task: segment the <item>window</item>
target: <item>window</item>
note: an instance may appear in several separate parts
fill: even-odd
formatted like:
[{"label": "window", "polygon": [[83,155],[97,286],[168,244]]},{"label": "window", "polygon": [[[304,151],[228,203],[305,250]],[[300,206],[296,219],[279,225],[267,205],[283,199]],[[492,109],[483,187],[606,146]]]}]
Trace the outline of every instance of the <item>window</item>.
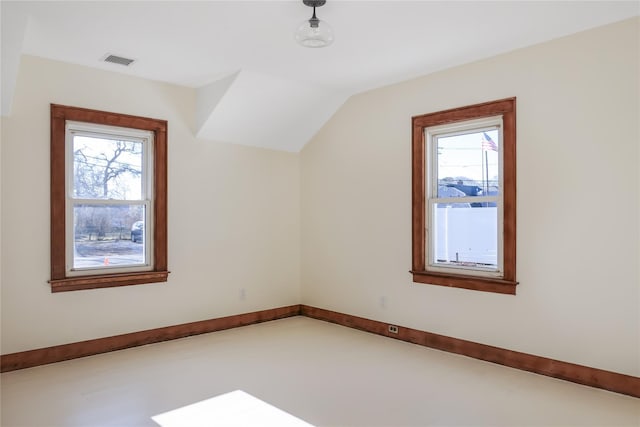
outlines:
[{"label": "window", "polygon": [[516,232],[515,98],[501,100],[413,117],[412,164],[412,218],[413,259],[411,272],[415,282],[493,292],[515,294],[516,280],[515,270]]},{"label": "window", "polygon": [[51,285],[54,292],[159,282],[167,281],[167,182],[167,125],[166,121],[57,105],[51,105]]}]

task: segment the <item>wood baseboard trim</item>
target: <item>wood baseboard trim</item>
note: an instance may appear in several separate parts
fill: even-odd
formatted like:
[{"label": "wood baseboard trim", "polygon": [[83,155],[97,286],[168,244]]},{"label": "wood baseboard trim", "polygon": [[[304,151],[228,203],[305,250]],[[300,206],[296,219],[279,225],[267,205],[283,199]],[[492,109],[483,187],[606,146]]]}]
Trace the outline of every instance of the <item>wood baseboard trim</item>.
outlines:
[{"label": "wood baseboard trim", "polygon": [[300,315],[416,344],[555,378],[640,398],[640,378],[618,373],[491,346],[414,329],[398,326],[398,334],[388,332],[389,324],[377,321],[305,305],[294,305],[284,307],[165,327],[79,342],[20,352],[0,356],[0,372],[6,372],[99,354],[133,347],[265,322]]},{"label": "wood baseboard trim", "polygon": [[9,354],[0,356],[0,372],[6,372],[98,354],[164,341],[260,323],[300,315],[301,305],[290,306],[247,313],[165,327],[108,337]]},{"label": "wood baseboard trim", "polygon": [[305,305],[301,305],[301,314],[304,316],[333,323],[368,332],[432,348],[466,356],[526,371],[635,397],[640,399],[640,378],[618,373],[514,351],[400,326],[397,334],[388,332],[389,324],[377,321]]}]

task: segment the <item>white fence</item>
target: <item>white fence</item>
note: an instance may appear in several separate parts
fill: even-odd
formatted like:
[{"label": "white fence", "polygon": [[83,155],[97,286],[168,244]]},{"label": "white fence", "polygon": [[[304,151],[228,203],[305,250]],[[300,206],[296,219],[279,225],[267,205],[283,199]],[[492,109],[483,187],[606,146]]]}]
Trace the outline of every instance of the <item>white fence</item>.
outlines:
[{"label": "white fence", "polygon": [[452,207],[451,206],[435,208],[435,222],[434,226],[435,232],[435,250],[436,260],[443,262],[464,262],[497,265],[497,207]]}]

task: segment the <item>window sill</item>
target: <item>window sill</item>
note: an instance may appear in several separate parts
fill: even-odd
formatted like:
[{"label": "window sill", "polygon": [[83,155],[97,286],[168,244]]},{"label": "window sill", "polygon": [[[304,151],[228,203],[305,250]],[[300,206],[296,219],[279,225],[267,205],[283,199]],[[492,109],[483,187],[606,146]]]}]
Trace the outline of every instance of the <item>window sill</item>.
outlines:
[{"label": "window sill", "polygon": [[153,283],[166,282],[168,277],[169,271],[147,271],[147,272],[83,276],[73,277],[61,279],[53,279],[49,281],[52,293],[80,290],[103,288],[133,285]]},{"label": "window sill", "polygon": [[413,282],[466,289],[480,291],[515,295],[518,282],[501,279],[472,276],[437,273],[426,271],[410,271],[413,276]]}]

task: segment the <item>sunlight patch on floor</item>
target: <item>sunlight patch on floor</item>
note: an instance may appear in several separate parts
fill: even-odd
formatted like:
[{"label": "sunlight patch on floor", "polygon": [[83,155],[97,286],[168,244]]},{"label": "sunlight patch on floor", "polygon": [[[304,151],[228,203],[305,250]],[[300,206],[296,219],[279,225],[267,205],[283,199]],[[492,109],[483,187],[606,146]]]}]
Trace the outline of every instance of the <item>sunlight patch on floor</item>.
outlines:
[{"label": "sunlight patch on floor", "polygon": [[313,427],[313,426],[288,413],[277,408],[241,390],[238,390],[221,395],[151,417],[154,421],[162,427],[231,426],[243,427],[257,426],[272,427]]}]

